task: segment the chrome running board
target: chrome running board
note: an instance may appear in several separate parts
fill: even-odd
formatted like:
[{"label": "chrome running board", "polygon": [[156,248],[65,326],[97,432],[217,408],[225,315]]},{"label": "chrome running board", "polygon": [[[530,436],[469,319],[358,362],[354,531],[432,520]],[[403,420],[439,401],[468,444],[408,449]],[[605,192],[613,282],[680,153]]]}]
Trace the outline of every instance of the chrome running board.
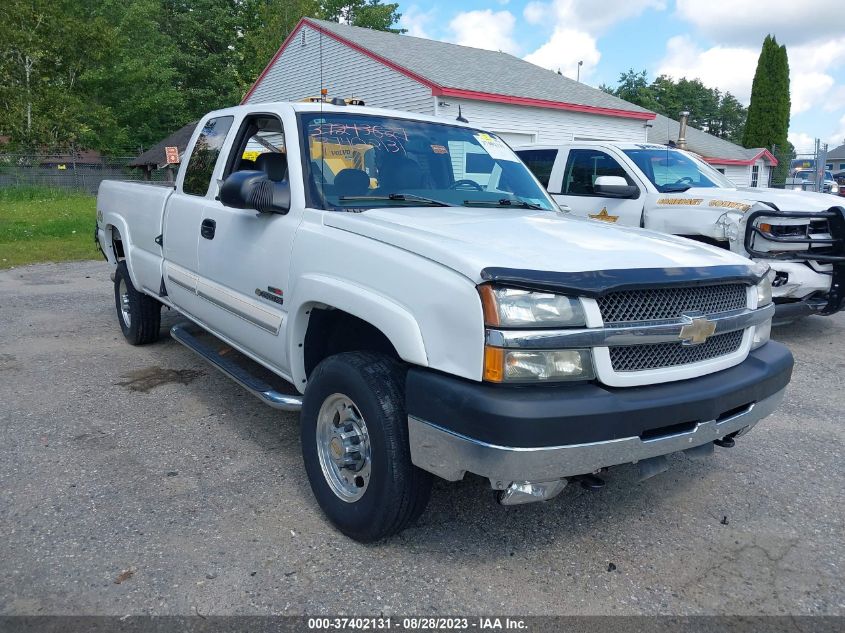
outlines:
[{"label": "chrome running board", "polygon": [[298,394],[281,392],[260,378],[252,374],[245,368],[233,360],[221,354],[211,346],[201,340],[194,334],[198,331],[212,336],[191,323],[181,323],[173,326],[170,331],[172,338],[185,346],[200,356],[221,372],[253,394],[266,404],[276,409],[295,412],[300,411],[302,407],[302,396]]}]

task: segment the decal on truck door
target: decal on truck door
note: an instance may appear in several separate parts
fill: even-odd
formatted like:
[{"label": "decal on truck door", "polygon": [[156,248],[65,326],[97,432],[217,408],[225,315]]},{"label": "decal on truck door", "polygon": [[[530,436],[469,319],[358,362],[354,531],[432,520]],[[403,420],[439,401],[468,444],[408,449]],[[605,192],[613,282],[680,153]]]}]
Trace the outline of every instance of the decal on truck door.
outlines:
[{"label": "decal on truck door", "polygon": [[605,222],[614,223],[618,221],[619,217],[618,215],[610,215],[606,207],[603,207],[599,213],[595,214],[589,214],[589,217],[592,219]]}]

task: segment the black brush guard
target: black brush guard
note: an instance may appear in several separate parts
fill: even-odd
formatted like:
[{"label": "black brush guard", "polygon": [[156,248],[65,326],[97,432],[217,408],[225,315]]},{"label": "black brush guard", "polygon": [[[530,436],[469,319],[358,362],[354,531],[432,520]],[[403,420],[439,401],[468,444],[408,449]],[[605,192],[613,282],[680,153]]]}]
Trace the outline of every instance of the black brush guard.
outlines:
[{"label": "black brush guard", "polygon": [[[829,315],[842,309],[845,302],[845,207],[833,207],[825,211],[813,213],[790,211],[782,211],[777,209],[753,211],[748,215],[744,240],[744,246],[750,257],[777,260],[801,260],[832,264],[832,273],[831,288],[827,296],[827,302],[822,308],[817,310],[816,314]],[[796,219],[812,221],[817,220],[827,220],[829,229],[830,238],[813,239],[808,237],[786,236],[775,235],[758,227],[756,222],[759,217]],[[807,244],[807,251],[774,251],[770,252],[756,250],[753,246],[755,234],[771,243],[790,244]],[[828,246],[822,253],[812,249],[813,247]]]}]

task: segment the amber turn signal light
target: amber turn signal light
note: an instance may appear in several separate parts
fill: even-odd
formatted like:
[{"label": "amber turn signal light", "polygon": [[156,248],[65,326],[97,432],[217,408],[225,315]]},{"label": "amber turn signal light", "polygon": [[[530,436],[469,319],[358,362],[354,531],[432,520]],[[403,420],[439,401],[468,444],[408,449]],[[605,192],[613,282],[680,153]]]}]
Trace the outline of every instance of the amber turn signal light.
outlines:
[{"label": "amber turn signal light", "polygon": [[485,345],[484,350],[484,363],[483,380],[490,382],[494,382],[499,383],[504,381],[504,349]]}]

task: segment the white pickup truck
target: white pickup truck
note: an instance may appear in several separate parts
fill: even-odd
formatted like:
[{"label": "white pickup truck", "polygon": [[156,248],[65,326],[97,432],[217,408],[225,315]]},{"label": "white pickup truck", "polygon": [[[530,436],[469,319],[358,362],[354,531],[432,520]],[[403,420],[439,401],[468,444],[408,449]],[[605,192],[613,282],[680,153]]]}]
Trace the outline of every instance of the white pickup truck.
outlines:
[{"label": "white pickup truck", "polygon": [[[113,267],[118,324],[131,344],[151,343],[159,336],[161,306],[177,310],[188,320],[173,327],[170,334],[274,408],[300,412],[302,452],[311,487],[323,511],[343,533],[365,542],[398,532],[422,513],[430,494],[432,475],[459,481],[467,471],[487,478],[504,505],[550,499],[573,479],[594,487],[602,483],[596,474],[610,466],[638,461],[642,478],[666,470],[668,454],[683,450],[693,457],[712,453],[714,444],[727,447],[778,406],[791,375],[793,360],[787,348],[768,340],[773,309],[767,268],[727,251],[680,238],[583,221],[563,214],[530,172],[500,138],[468,126],[407,113],[324,103],[276,103],[242,106],[210,113],[197,125],[173,187],[111,181],[101,184],[97,206],[97,240]],[[491,171],[476,179],[466,167],[480,156],[492,162]]]},{"label": "white pickup truck", "polygon": [[694,154],[662,145],[591,141],[557,145],[535,145],[516,148],[517,153],[547,188],[553,198],[579,215],[603,222],[640,227],[697,240],[730,250],[770,266],[774,272],[773,295],[777,308],[776,321],[785,322],[811,314],[830,315],[845,307],[845,210],[842,199],[833,195],[768,188],[738,188],[722,174]]}]

